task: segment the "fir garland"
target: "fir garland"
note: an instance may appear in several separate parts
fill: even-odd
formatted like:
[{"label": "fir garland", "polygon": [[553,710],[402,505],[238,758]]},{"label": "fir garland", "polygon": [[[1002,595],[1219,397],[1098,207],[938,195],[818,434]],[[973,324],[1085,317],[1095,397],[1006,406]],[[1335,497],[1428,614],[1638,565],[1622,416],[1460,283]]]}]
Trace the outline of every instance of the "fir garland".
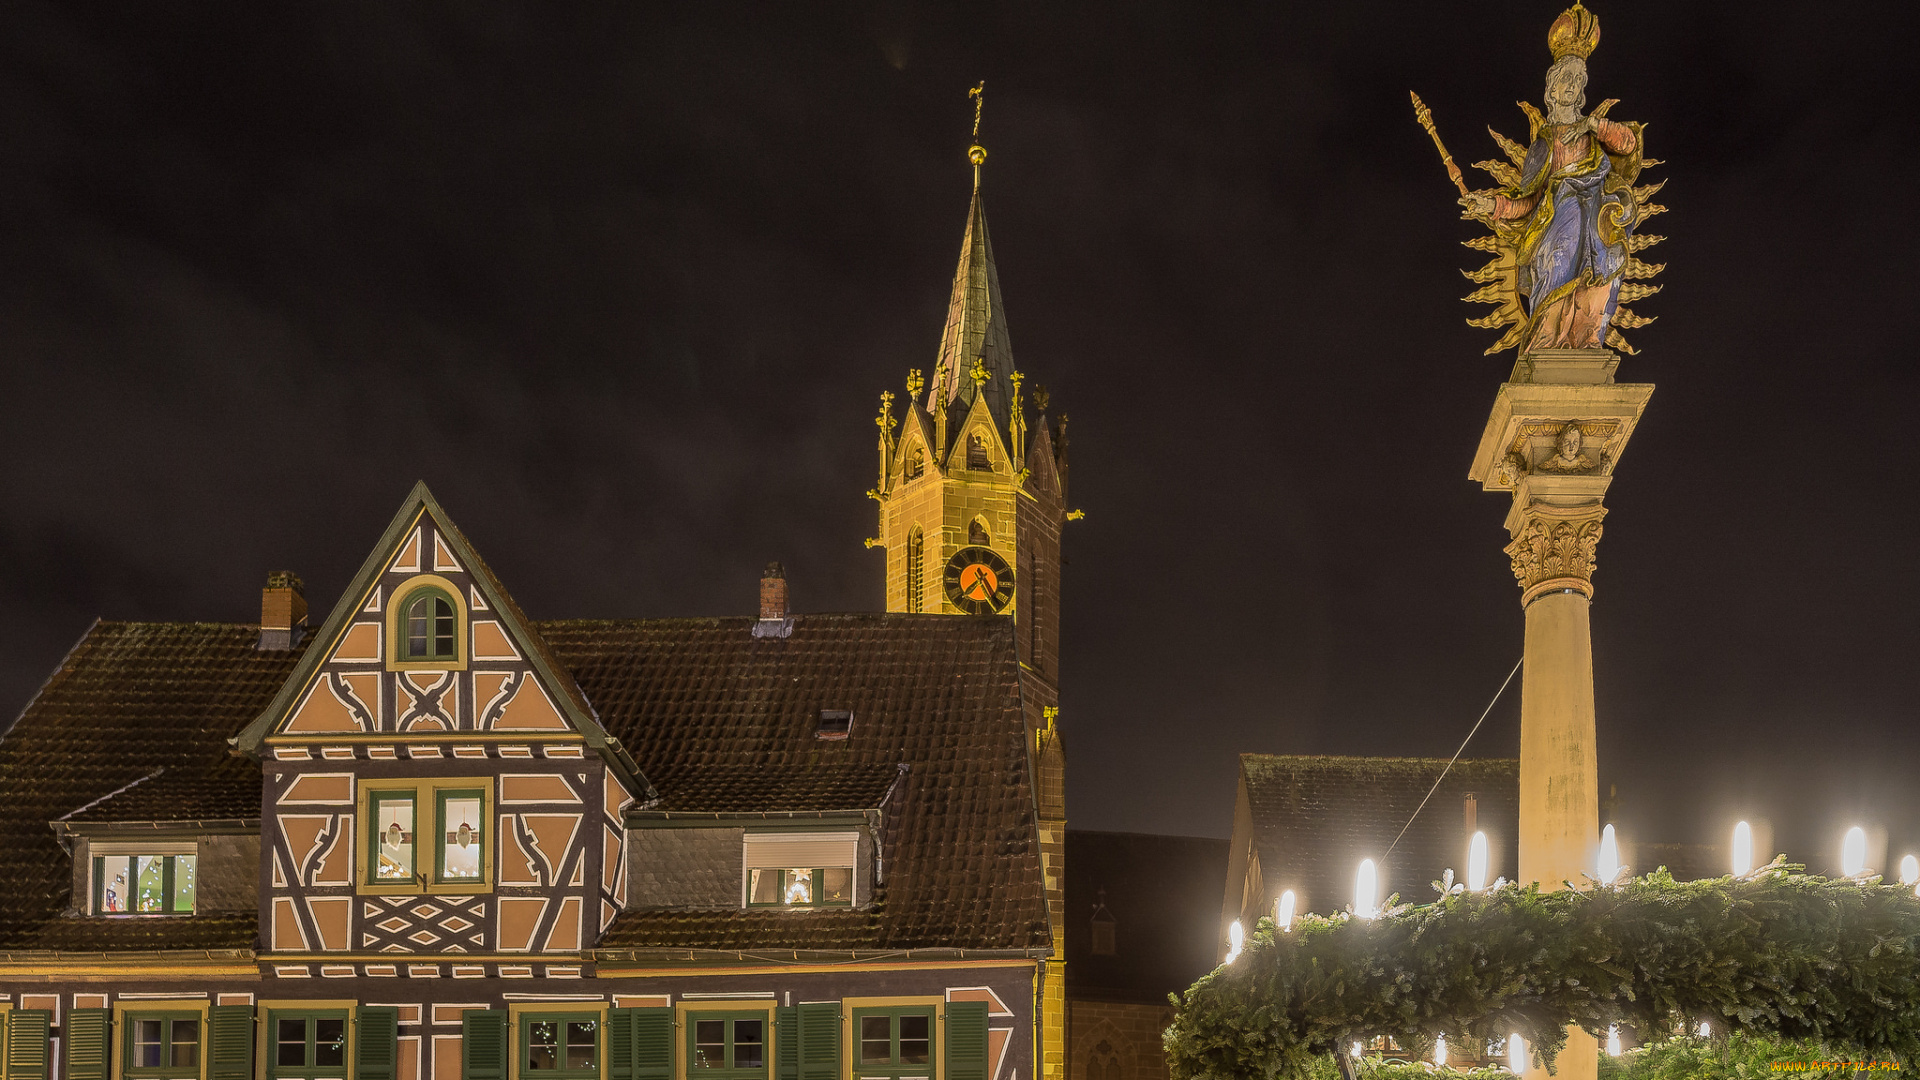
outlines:
[{"label": "fir garland", "polygon": [[1288,933],[1276,934],[1272,920],[1261,918],[1242,955],[1172,998],[1176,1015],[1164,1038],[1173,1080],[1268,1080],[1312,1073],[1343,1047],[1385,1035],[1424,1057],[1438,1034],[1462,1046],[1519,1032],[1548,1069],[1573,1023],[1600,1037],[1617,1024],[1650,1040],[1708,1021],[1714,1031],[1820,1042],[1876,1058],[1920,1060],[1920,899],[1906,886],[1812,876],[1779,860],[1752,876],[1681,882],[1662,871],[1609,886],[1549,893],[1510,885],[1474,895],[1437,881],[1443,896],[1433,905],[1391,906],[1375,919],[1304,917]]}]

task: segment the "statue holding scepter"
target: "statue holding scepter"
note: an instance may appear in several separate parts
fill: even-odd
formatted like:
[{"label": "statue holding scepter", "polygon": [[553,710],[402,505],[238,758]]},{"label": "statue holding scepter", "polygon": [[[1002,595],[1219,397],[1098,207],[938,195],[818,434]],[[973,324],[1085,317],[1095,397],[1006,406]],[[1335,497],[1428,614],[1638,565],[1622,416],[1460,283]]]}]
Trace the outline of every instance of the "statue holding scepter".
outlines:
[{"label": "statue holding scepter", "polygon": [[[1636,234],[1637,225],[1665,209],[1647,202],[1660,185],[1634,188],[1642,169],[1658,163],[1643,157],[1644,126],[1607,119],[1613,99],[1585,114],[1586,60],[1600,41],[1598,20],[1578,2],[1555,20],[1548,37],[1554,61],[1546,76],[1545,114],[1522,102],[1530,121],[1530,144],[1526,149],[1490,130],[1510,160],[1477,163],[1503,186],[1489,191],[1462,191],[1463,216],[1487,224],[1494,234],[1468,244],[1496,255],[1494,262],[1466,276],[1488,285],[1466,299],[1502,305],[1493,315],[1469,322],[1486,328],[1511,327],[1488,353],[1519,345],[1523,350],[1616,348],[1634,353],[1614,327],[1635,327],[1651,322],[1620,305],[1656,293],[1660,287],[1631,283],[1657,274],[1664,266],[1645,264],[1631,255],[1664,238]],[[1429,116],[1421,109],[1419,119],[1439,144]]]}]

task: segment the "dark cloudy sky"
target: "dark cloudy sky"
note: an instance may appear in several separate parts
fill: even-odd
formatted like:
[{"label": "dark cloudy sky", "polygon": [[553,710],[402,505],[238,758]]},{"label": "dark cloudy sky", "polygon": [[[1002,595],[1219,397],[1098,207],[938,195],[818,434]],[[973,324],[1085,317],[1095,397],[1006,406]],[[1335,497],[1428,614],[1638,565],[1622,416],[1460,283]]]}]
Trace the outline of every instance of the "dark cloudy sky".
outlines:
[{"label": "dark cloudy sky", "polygon": [[[1504,501],[1466,481],[1468,462],[1509,358],[1481,356],[1493,335],[1464,326],[1468,226],[1405,95],[1420,91],[1463,164],[1493,155],[1485,125],[1524,136],[1516,98],[1537,99],[1558,3],[962,4],[103,4],[14,0],[0,18],[0,709],[17,709],[93,619],[251,620],[268,569],[300,571],[318,608],[330,605],[412,482],[423,477],[536,617],[744,614],[763,562],[785,560],[801,610],[875,609],[881,556],[869,551],[875,398],[933,360],[968,195],[966,86],[987,79],[988,208],[1017,360],[1072,419],[1073,470],[1064,679],[1073,823],[1085,827],[1224,835],[1237,751],[1449,755],[1521,652],[1522,613],[1502,549]],[[1824,865],[1855,818],[1920,848],[1920,724],[1916,724],[1916,204],[1910,6],[1603,2],[1590,99],[1649,125],[1649,153],[1666,160],[1664,285],[1621,377],[1659,385],[1612,491],[1594,615],[1603,782],[1619,785],[1622,830],[1645,840],[1715,839],[1736,814],[1773,818],[1791,855]],[[1470,753],[1517,752],[1517,694],[1495,711]]]}]

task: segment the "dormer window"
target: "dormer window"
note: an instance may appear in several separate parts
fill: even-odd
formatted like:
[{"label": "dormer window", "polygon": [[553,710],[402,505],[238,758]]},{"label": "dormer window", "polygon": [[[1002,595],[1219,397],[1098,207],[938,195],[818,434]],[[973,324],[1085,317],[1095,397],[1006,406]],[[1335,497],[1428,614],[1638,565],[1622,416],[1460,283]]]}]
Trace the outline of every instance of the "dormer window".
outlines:
[{"label": "dormer window", "polygon": [[815,737],[820,740],[843,741],[848,737],[854,713],[849,710],[821,710]]},{"label": "dormer window", "polygon": [[823,833],[748,833],[745,838],[746,900],[749,907],[809,908],[851,905],[854,901],[854,869],[857,864],[858,833],[848,831]]},{"label": "dormer window", "polygon": [[407,596],[403,620],[405,636],[403,658],[409,661],[457,659],[455,606],[450,598],[439,589],[429,587],[416,590]]},{"label": "dormer window", "polygon": [[97,915],[145,915],[192,914],[195,908],[197,877],[197,856],[194,845],[149,845],[136,849],[113,845],[93,845],[92,910]]}]

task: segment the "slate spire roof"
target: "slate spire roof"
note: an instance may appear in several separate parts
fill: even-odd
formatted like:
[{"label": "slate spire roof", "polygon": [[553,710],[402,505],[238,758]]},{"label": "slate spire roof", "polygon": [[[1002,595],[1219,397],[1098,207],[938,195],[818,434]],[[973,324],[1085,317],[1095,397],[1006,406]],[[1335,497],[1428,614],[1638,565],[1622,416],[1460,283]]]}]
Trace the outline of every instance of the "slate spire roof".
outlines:
[{"label": "slate spire roof", "polygon": [[[979,389],[1004,437],[1010,417],[1011,380],[1014,364],[1003,302],[976,171],[976,178],[933,379],[929,387],[926,408],[930,415],[943,394],[947,409],[964,417],[971,409],[977,392],[971,373],[976,358],[985,364],[990,374]],[[957,423],[948,430],[957,431]]]}]

